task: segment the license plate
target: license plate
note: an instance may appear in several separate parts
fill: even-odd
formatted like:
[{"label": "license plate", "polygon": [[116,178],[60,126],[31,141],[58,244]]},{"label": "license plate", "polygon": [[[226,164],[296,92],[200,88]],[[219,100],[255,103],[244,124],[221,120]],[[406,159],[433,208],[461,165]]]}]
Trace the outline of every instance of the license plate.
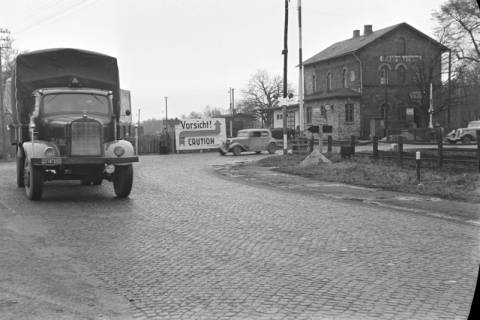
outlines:
[{"label": "license plate", "polygon": [[44,158],[46,159],[42,159],[41,163],[43,164],[41,165],[56,165],[61,164],[61,158]]}]

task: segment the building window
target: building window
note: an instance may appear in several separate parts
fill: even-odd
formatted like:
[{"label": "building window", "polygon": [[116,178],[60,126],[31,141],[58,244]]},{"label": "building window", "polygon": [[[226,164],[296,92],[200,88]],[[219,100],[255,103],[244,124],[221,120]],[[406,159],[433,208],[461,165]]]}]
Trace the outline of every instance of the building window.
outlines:
[{"label": "building window", "polygon": [[307,107],[306,110],[306,123],[312,123],[312,107]]},{"label": "building window", "polygon": [[397,68],[397,75],[398,83],[401,84],[405,84],[406,80],[406,69],[403,65],[399,65]]},{"label": "building window", "polygon": [[277,113],[276,118],[278,120],[282,120],[283,118],[283,114],[281,113]]},{"label": "building window", "polygon": [[388,84],[389,78],[388,80],[389,74],[389,67],[386,65],[382,65],[380,68],[380,84],[384,85]]},{"label": "building window", "polygon": [[332,89],[332,76],[331,72],[328,72],[327,75],[327,91],[331,91]]},{"label": "building window", "polygon": [[287,128],[294,129],[295,129],[295,113],[293,112],[288,112],[287,117]]},{"label": "building window", "polygon": [[354,122],[354,105],[352,104],[345,104],[345,122]]},{"label": "building window", "polygon": [[406,42],[405,38],[401,37],[397,39],[397,51],[398,55],[405,55],[406,53]]},{"label": "building window", "polygon": [[344,68],[342,72],[342,84],[343,88],[347,88],[348,86],[347,79],[348,81],[348,74],[346,69]]},{"label": "building window", "polygon": [[317,81],[316,76],[314,73],[312,76],[312,88],[313,92],[316,92],[317,90]]}]

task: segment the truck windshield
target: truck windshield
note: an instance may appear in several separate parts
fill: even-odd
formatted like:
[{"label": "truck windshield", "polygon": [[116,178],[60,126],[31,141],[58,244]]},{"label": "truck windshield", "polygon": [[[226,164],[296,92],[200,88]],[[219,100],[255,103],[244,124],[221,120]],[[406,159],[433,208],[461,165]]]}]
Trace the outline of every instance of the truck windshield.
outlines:
[{"label": "truck windshield", "polygon": [[109,113],[109,101],[107,97],[103,95],[84,93],[59,93],[57,94],[46,94],[43,100],[43,113],[46,114],[80,113],[92,113],[108,115]]}]

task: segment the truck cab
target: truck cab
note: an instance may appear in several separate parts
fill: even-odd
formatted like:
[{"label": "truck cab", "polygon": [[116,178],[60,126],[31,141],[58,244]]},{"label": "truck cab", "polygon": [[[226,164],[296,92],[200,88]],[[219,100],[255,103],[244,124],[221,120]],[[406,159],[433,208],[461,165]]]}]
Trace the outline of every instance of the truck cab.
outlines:
[{"label": "truck cab", "polygon": [[[29,73],[20,77],[17,57],[16,102],[14,108],[17,120],[16,129],[17,161],[17,186],[25,188],[28,199],[41,200],[44,182],[55,180],[78,180],[84,185],[99,185],[105,180],[112,182],[116,196],[122,198],[130,194],[133,182],[133,163],[139,160],[130,141],[120,139],[119,126],[120,111],[119,104],[119,90],[118,81],[91,81],[84,70],[66,75],[62,74],[58,77],[54,74],[41,81],[29,82]],[[77,60],[79,53],[83,59],[87,53],[89,59],[112,60],[113,58],[90,52],[69,49],[62,54],[71,53]],[[25,60],[31,62],[35,56],[36,52],[28,54]],[[50,56],[59,53],[54,50],[47,52]],[[94,80],[97,70],[90,71]],[[70,65],[66,63],[66,70],[71,71]],[[131,110],[123,111],[129,116]],[[56,65],[57,70],[59,62],[57,58]],[[45,70],[43,65],[38,69]],[[76,74],[82,74],[82,79]],[[113,72],[117,72],[113,67]]]}]

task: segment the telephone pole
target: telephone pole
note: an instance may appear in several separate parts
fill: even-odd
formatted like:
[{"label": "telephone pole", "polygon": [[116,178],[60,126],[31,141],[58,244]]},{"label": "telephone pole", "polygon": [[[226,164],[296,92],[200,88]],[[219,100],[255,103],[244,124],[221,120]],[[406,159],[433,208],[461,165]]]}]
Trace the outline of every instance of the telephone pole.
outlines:
[{"label": "telephone pole", "polygon": [[303,92],[303,69],[302,46],[302,29],[301,0],[298,0],[298,15],[299,37],[299,82],[298,86],[299,90],[298,96],[299,100],[299,104],[300,132],[303,133],[305,129],[305,117],[304,113]]},{"label": "telephone pole", "polygon": [[[286,100],[288,95],[287,75],[288,49],[288,2],[291,0],[285,0],[285,27],[283,33],[283,52],[282,50],[283,58],[283,99]],[[287,153],[287,106],[285,101],[282,107],[283,125],[283,154],[286,155]]]},{"label": "telephone pole", "polygon": [[231,118],[229,122],[229,125],[230,137],[233,137],[233,119],[235,112],[234,92],[234,88],[229,88],[230,107]]},{"label": "telephone pole", "polygon": [[2,148],[2,159],[6,160],[8,152],[6,136],[6,127],[4,101],[4,95],[3,74],[2,53],[2,49],[9,49],[9,42],[10,38],[7,36],[11,33],[8,29],[0,28],[0,87],[0,129]]},{"label": "telephone pole", "polygon": [[167,114],[168,110],[168,98],[169,97],[165,96],[165,129],[169,130],[167,129],[168,127],[168,112]]}]

